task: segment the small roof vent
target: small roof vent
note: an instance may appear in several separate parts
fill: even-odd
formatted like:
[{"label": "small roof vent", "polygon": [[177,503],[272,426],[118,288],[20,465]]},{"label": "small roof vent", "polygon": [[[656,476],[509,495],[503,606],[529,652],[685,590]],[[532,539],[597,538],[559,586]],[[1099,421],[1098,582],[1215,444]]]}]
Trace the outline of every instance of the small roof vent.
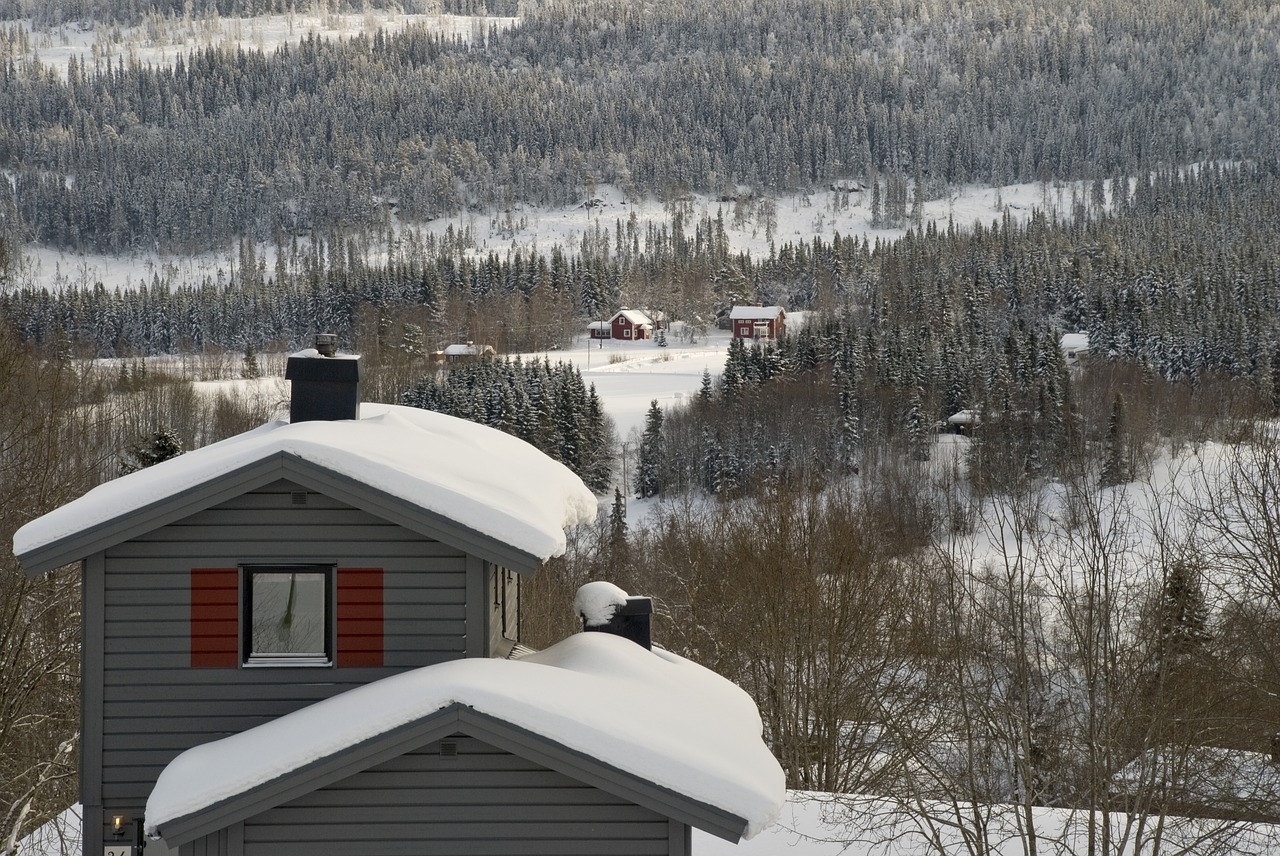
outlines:
[{"label": "small roof vent", "polygon": [[336,334],[328,333],[321,333],[316,335],[315,340],[315,349],[321,356],[328,357],[334,357],[337,353],[338,338]]}]

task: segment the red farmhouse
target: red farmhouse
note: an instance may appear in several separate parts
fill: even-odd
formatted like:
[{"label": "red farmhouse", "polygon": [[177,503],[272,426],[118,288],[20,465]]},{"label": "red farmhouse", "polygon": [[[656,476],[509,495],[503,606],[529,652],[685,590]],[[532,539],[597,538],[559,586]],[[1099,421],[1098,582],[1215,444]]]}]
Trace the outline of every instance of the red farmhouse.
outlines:
[{"label": "red farmhouse", "polygon": [[785,310],[780,306],[733,306],[730,316],[732,323],[733,337],[740,339],[752,339],[761,338],[776,339],[785,334]]}]

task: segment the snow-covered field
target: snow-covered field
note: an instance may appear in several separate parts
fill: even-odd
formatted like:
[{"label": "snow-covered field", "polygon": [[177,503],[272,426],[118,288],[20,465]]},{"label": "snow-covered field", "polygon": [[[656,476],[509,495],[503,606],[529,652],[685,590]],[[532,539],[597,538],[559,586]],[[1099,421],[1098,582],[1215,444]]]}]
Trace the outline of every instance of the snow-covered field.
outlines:
[{"label": "snow-covered field", "polygon": [[[584,202],[555,207],[515,206],[510,214],[465,212],[438,218],[426,224],[396,223],[400,233],[442,236],[451,228],[455,234],[469,233],[475,245],[470,252],[477,257],[517,250],[550,252],[555,246],[576,254],[585,236],[592,237],[599,231],[612,248],[619,224],[625,230],[633,215],[643,250],[648,225],[670,228],[673,205],[649,196],[632,198],[614,186],[597,186],[590,208]],[[852,236],[889,241],[904,236],[907,229],[872,228],[870,192],[849,193],[824,189],[813,192],[761,197],[742,204],[741,216],[735,216],[735,203],[704,194],[690,194],[677,205],[683,213],[686,236],[692,239],[699,220],[722,218],[727,239],[734,252],[748,252],[755,258],[768,257],[771,239],[774,245]],[[223,279],[237,266],[238,246],[188,257],[149,252],[121,256],[68,252],[35,245],[24,248],[28,267],[22,279],[38,288],[90,287],[99,282],[109,288],[131,288],[150,283],[155,275],[168,284]],[[923,222],[969,228],[976,222],[989,225],[1007,215],[1016,222],[1026,221],[1034,211],[1070,215],[1074,197],[1082,197],[1088,188],[1079,182],[1056,185],[1022,184],[994,188],[971,185],[958,188],[947,198],[928,201],[923,204]],[[276,251],[271,244],[259,244],[254,252],[270,272],[275,267]]]},{"label": "snow-covered field", "polygon": [[380,30],[390,35],[415,26],[472,44],[492,29],[507,30],[519,20],[515,17],[414,14],[372,9],[362,13],[332,13],[314,7],[308,11],[250,17],[223,17],[216,14],[201,18],[167,18],[155,15],[139,26],[102,25],[91,21],[72,22],[52,27],[35,27],[30,20],[0,21],[0,27],[27,33],[31,49],[16,61],[38,61],[63,76],[73,56],[82,67],[92,69],[95,64],[136,62],[142,65],[167,66],[197,50],[215,46],[270,52],[283,45],[297,43],[304,38],[340,39]]}]

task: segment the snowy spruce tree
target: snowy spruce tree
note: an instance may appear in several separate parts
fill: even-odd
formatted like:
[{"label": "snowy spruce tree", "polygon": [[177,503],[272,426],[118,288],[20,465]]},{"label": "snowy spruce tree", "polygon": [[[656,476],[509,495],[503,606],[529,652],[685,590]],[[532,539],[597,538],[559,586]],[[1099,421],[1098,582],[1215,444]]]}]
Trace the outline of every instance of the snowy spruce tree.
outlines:
[{"label": "snowy spruce tree", "polygon": [[1133,476],[1128,461],[1126,446],[1125,406],[1123,397],[1118,393],[1114,397],[1107,425],[1100,481],[1103,486],[1115,486],[1129,482]]},{"label": "snowy spruce tree", "polygon": [[641,438],[635,488],[638,497],[646,498],[658,495],[663,487],[661,479],[662,461],[662,438],[663,412],[655,398],[651,404],[646,416],[646,424]]},{"label": "snowy spruce tree", "polygon": [[181,455],[184,451],[181,441],[173,429],[165,428],[154,432],[148,437],[137,442],[127,450],[128,459],[121,462],[121,474],[128,474],[154,465]]},{"label": "snowy spruce tree", "polygon": [[241,378],[248,380],[254,380],[259,379],[262,375],[261,368],[258,361],[256,351],[251,343],[246,343],[242,360]]}]

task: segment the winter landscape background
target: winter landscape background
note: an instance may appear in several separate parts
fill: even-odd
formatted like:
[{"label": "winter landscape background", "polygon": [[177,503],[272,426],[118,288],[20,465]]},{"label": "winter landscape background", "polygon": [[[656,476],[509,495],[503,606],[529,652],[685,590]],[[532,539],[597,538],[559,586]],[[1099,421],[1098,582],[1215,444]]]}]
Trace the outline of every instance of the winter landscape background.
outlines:
[{"label": "winter landscape background", "polygon": [[[248,429],[279,412],[282,356],[327,329],[364,357],[368,400],[415,403],[503,428],[573,467],[600,496],[601,516],[527,587],[525,638],[543,646],[575,630],[571,593],[586,579],[608,579],[656,598],[655,638],[743,685],[760,705],[766,736],[797,792],[792,821],[738,848],[743,852],[1191,853],[1268,851],[1280,798],[1274,736],[1280,729],[1280,476],[1274,418],[1280,411],[1279,195],[1280,4],[1250,2],[893,2],[463,2],[300,6],[282,1],[0,0],[0,486],[0,615],[0,850],[75,801],[78,586],[74,571],[28,581],[9,550],[17,526],[129,468]],[[789,314],[786,339],[732,344],[721,319],[742,304],[783,305]],[[672,322],[656,341],[588,343],[585,330],[628,306]],[[440,364],[432,353],[467,341],[496,348],[498,363]],[[1088,336],[1084,358],[1061,348],[1064,333]],[[947,419],[967,410],[972,431],[961,437]],[[699,837],[696,852],[719,853],[722,843]]]}]

